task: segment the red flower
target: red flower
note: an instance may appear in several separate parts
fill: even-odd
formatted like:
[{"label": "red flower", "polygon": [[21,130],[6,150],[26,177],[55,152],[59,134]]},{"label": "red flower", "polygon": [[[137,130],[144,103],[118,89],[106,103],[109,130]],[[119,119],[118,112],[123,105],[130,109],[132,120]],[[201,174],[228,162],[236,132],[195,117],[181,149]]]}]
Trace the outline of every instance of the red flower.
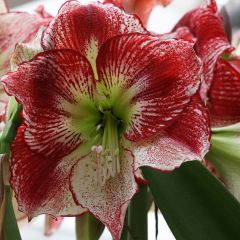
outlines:
[{"label": "red flower", "polygon": [[[45,25],[51,20],[50,16],[47,18],[42,17],[22,12],[9,12],[8,6],[4,0],[1,0],[0,3],[0,60],[0,75],[10,71],[10,60],[12,55],[14,51],[15,45],[18,43],[30,41],[34,37],[38,30],[40,26]],[[5,126],[7,103],[8,105],[8,97],[5,93],[1,84],[0,85],[0,134],[1,134]],[[44,12],[44,9],[41,10]]]},{"label": "red flower", "polygon": [[228,42],[224,29],[223,21],[218,12],[216,4],[214,0],[211,0],[211,3],[209,5],[197,8],[187,13],[176,25],[173,30],[174,31],[181,27],[188,27],[191,32],[196,39],[195,49],[198,55],[203,61],[203,72],[204,74],[201,89],[201,95],[204,100],[208,99],[207,98],[207,93],[212,83],[215,66],[218,60],[218,59],[222,57],[224,53],[228,53],[234,49],[231,46]]},{"label": "red flower", "polygon": [[182,28],[187,28],[195,38],[195,48],[198,55],[202,60],[204,64],[203,68],[204,72],[201,88],[201,96],[206,102],[211,114],[211,122],[212,126],[223,126],[227,124],[235,123],[240,120],[240,76],[239,69],[240,61],[238,57],[230,57],[226,54],[231,52],[233,48],[229,43],[224,28],[223,19],[217,10],[215,1],[211,1],[209,5],[198,8],[191,11],[184,16],[174,28],[175,32],[171,33],[177,35],[174,37],[190,41],[192,37],[188,34],[179,34],[179,32],[187,32],[187,30],[183,31]]},{"label": "red flower", "polygon": [[[210,4],[206,6],[198,8],[186,14],[179,22],[173,30],[179,31],[183,26],[188,28],[194,37],[196,38],[195,47],[197,53],[204,63],[204,72],[201,90],[202,98],[205,100],[210,113],[212,130],[212,136],[211,140],[212,148],[205,158],[212,163],[210,169],[207,161],[207,167],[220,178],[231,192],[240,200],[239,188],[240,168],[239,164],[240,160],[239,145],[240,141],[239,137],[240,105],[240,61],[238,56],[235,56],[230,53],[233,49],[228,41],[224,28],[223,19],[218,12],[215,1],[212,0]],[[180,36],[185,40],[185,35]]]},{"label": "red flower", "polygon": [[217,63],[214,70],[213,82],[209,92],[209,101],[208,106],[211,114],[211,118],[212,126],[218,127],[240,122],[240,72],[236,65],[235,60],[226,60],[220,59]]},{"label": "red flower", "polygon": [[201,64],[194,51],[191,43],[179,40],[163,40],[151,35],[143,28],[138,19],[111,5],[97,3],[85,4],[72,0],[65,3],[43,34],[42,44],[45,51],[39,54],[30,61],[19,65],[16,71],[8,74],[2,79],[7,92],[15,97],[23,106],[23,123],[12,146],[11,173],[11,185],[15,192],[21,210],[28,214],[30,218],[42,213],[46,213],[57,216],[72,215],[79,215],[87,211],[93,214],[108,227],[114,239],[120,239],[125,213],[129,202],[138,189],[134,173],[142,166],[150,166],[160,170],[170,171],[180,166],[182,162],[202,159],[209,147],[209,125],[206,110],[196,93],[200,82]]},{"label": "red flower", "polygon": [[16,43],[21,43],[30,41],[36,34],[40,26],[46,26],[51,19],[50,17],[46,18],[39,15],[36,15],[23,12],[2,12],[7,9],[4,1],[0,1],[1,12],[0,17],[0,59],[1,57],[0,66],[0,75],[1,75],[9,71],[10,67],[10,57],[14,50]]},{"label": "red flower", "polygon": [[123,7],[126,12],[128,13],[135,14],[139,16],[143,24],[146,26],[151,12],[155,6],[160,5],[166,6],[167,5],[172,1],[170,0],[106,0],[103,2],[108,3],[112,3],[119,7]]},{"label": "red flower", "polygon": [[[0,0],[0,76],[5,73],[10,71],[11,66],[10,60],[14,51],[15,47],[17,43],[27,42],[33,39],[36,34],[38,30],[41,26],[46,26],[51,19],[51,16],[43,16],[44,10],[45,9],[41,9],[42,16],[40,13],[36,15],[31,14],[22,12],[10,12],[5,1],[4,0]],[[0,84],[0,137],[2,138],[6,123],[9,119],[13,110],[13,98],[9,102],[9,98],[6,94],[1,83]],[[4,183],[1,178],[4,170],[0,167],[0,215],[4,217],[5,206],[3,202]],[[1,161],[9,162],[5,154],[1,154],[0,165],[2,164]],[[2,223],[0,218],[0,236],[2,231]],[[6,178],[5,181],[9,181]],[[7,170],[5,166],[5,171]],[[4,141],[4,139],[1,140]]]}]

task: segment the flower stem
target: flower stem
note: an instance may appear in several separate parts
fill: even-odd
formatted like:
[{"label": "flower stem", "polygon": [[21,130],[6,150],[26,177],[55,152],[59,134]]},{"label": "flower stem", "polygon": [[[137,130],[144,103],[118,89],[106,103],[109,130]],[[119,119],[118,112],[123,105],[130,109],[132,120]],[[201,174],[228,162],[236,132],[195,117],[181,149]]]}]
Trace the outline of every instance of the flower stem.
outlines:
[{"label": "flower stem", "polygon": [[105,226],[99,221],[90,214],[85,214],[85,215],[78,217],[76,217],[76,240],[98,240],[101,235],[103,231]]},{"label": "flower stem", "polygon": [[5,186],[5,208],[6,206],[5,213],[3,223],[3,240],[21,240],[21,238],[17,223],[13,208],[12,201],[10,186]]},{"label": "flower stem", "polygon": [[136,239],[141,240],[147,240],[148,238],[148,221],[149,199],[149,194],[147,186],[145,186],[141,185],[138,194],[131,202],[128,209],[128,224],[129,230],[127,239],[130,240]]}]

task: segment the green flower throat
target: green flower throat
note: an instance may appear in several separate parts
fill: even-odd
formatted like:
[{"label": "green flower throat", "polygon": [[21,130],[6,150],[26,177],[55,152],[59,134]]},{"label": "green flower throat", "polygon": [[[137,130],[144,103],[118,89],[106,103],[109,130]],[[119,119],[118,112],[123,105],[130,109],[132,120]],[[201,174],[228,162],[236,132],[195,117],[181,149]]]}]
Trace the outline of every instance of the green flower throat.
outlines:
[{"label": "green flower throat", "polygon": [[91,144],[91,161],[97,172],[98,177],[101,184],[105,184],[108,179],[115,176],[120,172],[121,144],[122,136],[130,122],[131,116],[131,105],[130,103],[131,99],[128,91],[123,92],[119,89],[111,89],[111,91],[106,91],[106,88],[98,87],[98,94],[95,94],[94,98],[90,99],[89,97],[83,96],[76,104],[72,110],[72,123],[74,130],[81,134],[86,142]]}]

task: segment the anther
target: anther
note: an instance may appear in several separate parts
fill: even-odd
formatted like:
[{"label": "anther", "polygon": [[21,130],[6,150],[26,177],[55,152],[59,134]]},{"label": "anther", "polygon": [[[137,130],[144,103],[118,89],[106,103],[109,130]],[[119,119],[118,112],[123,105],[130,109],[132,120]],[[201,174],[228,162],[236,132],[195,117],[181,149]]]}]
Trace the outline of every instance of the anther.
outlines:
[{"label": "anther", "polygon": [[99,124],[98,124],[96,128],[98,132],[99,128],[100,129],[104,127],[105,126],[101,123]]}]

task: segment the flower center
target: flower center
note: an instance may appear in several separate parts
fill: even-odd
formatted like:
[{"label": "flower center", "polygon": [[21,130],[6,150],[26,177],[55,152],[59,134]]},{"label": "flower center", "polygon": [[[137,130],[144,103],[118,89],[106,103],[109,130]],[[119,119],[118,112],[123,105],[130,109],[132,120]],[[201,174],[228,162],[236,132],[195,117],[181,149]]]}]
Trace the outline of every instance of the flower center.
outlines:
[{"label": "flower center", "polygon": [[109,178],[112,177],[116,176],[120,171],[120,146],[119,142],[120,138],[119,129],[119,120],[115,117],[114,117],[110,111],[105,111],[104,114],[103,118],[103,122],[100,127],[104,128],[103,129],[102,141],[101,145],[95,146],[92,147],[92,151],[96,153],[96,159],[95,157],[96,163],[97,177],[102,185],[104,185]]}]

